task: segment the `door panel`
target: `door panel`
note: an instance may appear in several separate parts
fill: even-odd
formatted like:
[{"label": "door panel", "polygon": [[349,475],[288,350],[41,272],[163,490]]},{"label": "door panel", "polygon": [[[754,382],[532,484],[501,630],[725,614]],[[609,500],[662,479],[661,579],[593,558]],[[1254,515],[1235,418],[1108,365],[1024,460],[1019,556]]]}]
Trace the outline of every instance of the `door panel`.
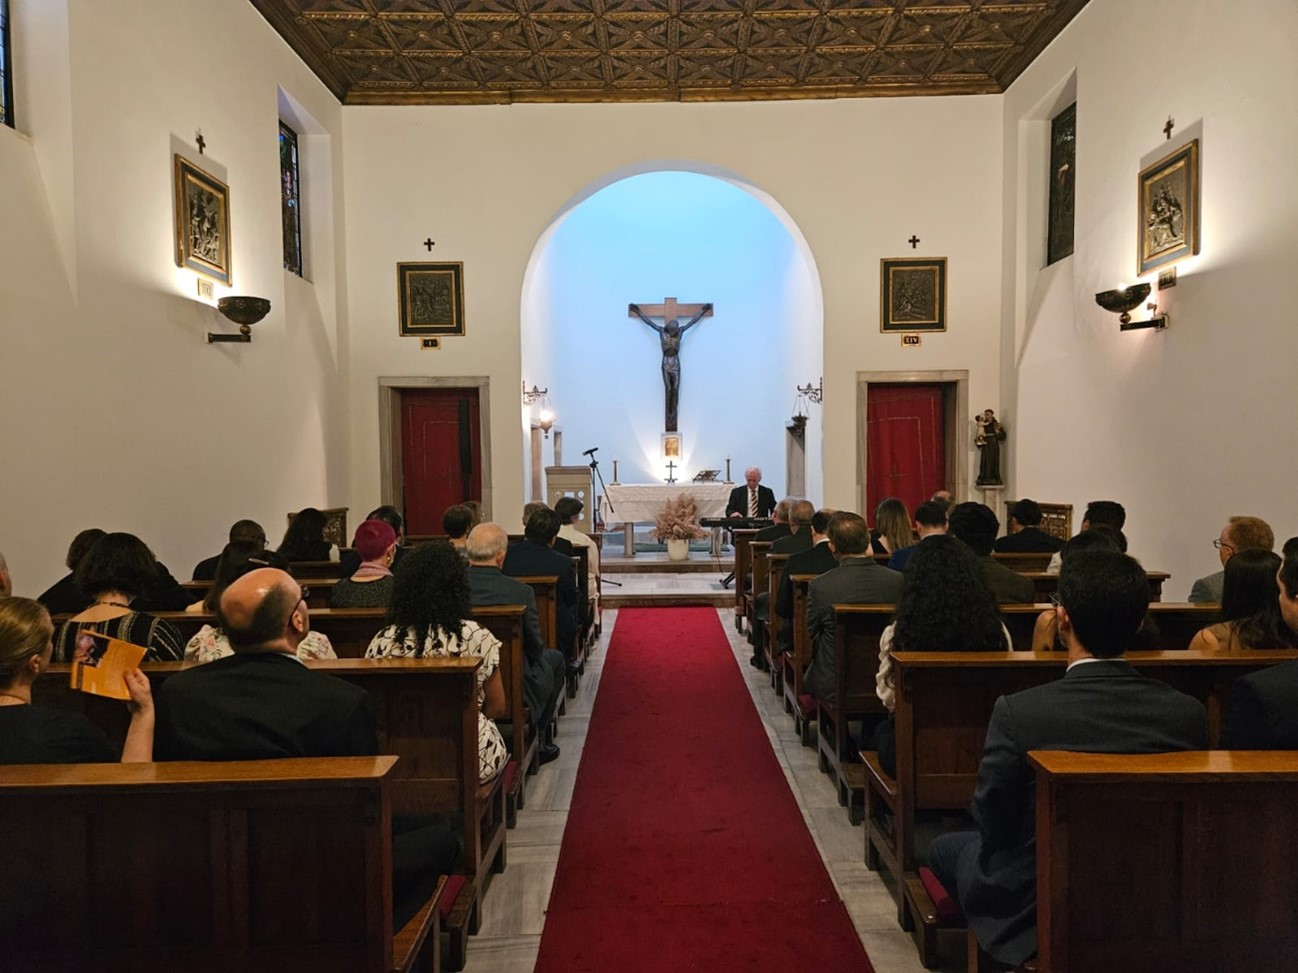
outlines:
[{"label": "door panel", "polygon": [[873,512],[882,499],[892,496],[900,498],[912,514],[918,504],[946,485],[943,389],[940,384],[909,384],[889,385],[871,384],[867,391],[866,518],[873,523]]},{"label": "door panel", "polygon": [[442,514],[448,506],[468,500],[482,501],[482,493],[479,400],[477,387],[460,389],[405,389],[400,392],[401,433],[401,462],[406,528],[408,534],[437,534],[442,532]]}]

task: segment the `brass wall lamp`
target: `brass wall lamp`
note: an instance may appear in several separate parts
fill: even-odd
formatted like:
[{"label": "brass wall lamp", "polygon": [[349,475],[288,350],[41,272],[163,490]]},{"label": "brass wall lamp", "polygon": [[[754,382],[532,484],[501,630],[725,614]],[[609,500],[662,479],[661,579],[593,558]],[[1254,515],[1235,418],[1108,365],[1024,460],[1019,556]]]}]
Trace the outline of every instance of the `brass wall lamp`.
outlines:
[{"label": "brass wall lamp", "polygon": [[1101,292],[1094,295],[1097,305],[1110,312],[1120,314],[1120,331],[1147,329],[1163,330],[1168,326],[1169,316],[1165,313],[1159,314],[1157,302],[1146,303],[1146,307],[1151,313],[1151,317],[1143,321],[1132,321],[1130,312],[1139,306],[1149,295],[1151,288],[1150,283],[1140,283],[1123,288]]},{"label": "brass wall lamp", "polygon": [[251,343],[251,326],[262,320],[270,311],[271,303],[268,299],[251,296],[229,296],[219,299],[217,307],[221,314],[239,326],[239,334],[208,333],[207,337],[208,343],[222,343],[226,342]]}]

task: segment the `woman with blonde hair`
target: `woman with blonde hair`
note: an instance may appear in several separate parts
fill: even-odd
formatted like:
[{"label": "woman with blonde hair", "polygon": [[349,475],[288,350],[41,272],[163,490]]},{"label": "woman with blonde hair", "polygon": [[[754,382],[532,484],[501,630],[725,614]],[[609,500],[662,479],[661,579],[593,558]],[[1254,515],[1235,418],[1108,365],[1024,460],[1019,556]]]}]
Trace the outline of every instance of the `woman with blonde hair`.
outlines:
[{"label": "woman with blonde hair", "polygon": [[915,536],[910,515],[902,501],[895,497],[887,497],[879,503],[875,512],[875,528],[871,536],[872,551],[876,554],[890,554],[915,543]]},{"label": "woman with blonde hair", "polygon": [[[34,600],[18,597],[0,599],[0,764],[65,763],[92,763],[115,762],[120,758],[102,730],[81,713],[32,705],[32,687],[39,675],[51,665],[53,625],[45,608]],[[152,758],[154,711],[149,680],[138,668],[125,673],[131,719],[120,762],[149,762]]]}]

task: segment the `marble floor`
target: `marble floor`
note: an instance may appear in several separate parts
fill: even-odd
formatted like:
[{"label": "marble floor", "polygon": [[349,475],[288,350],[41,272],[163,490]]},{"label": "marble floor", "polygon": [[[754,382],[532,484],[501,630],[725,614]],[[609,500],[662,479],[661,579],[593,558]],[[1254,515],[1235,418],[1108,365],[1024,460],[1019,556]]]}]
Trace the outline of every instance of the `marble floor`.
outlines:
[{"label": "marble floor", "polygon": [[[530,973],[534,967],[566,821],[594,700],[598,691],[608,640],[616,621],[616,611],[605,611],[602,641],[589,662],[578,699],[568,701],[567,714],[560,719],[558,739],[562,752],[559,759],[543,768],[528,783],[526,808],[520,812],[516,829],[508,833],[508,868],[494,879],[486,897],[481,932],[470,940],[466,973]],[[922,973],[912,938],[897,926],[894,901],[881,879],[864,867],[862,827],[852,827],[829,779],[819,772],[814,750],[802,747],[791,721],[769,685],[766,675],[747,664],[752,651],[743,636],[735,631],[732,610],[719,609],[719,616],[773,748],[829,872],[847,908],[876,973]],[[945,973],[963,971],[962,939],[943,944]]]}]

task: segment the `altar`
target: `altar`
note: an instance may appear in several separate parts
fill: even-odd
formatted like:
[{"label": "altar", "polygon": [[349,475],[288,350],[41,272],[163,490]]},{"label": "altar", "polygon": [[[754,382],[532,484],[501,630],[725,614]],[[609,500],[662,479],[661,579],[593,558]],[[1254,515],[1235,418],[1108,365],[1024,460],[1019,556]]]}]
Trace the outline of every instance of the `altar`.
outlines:
[{"label": "altar", "polygon": [[691,482],[670,484],[610,484],[606,486],[607,498],[602,494],[599,499],[600,514],[606,528],[615,524],[623,524],[625,531],[625,556],[634,557],[634,524],[639,523],[654,523],[668,500],[682,493],[689,495],[696,502],[698,517],[723,517],[734,484],[717,482]]}]

